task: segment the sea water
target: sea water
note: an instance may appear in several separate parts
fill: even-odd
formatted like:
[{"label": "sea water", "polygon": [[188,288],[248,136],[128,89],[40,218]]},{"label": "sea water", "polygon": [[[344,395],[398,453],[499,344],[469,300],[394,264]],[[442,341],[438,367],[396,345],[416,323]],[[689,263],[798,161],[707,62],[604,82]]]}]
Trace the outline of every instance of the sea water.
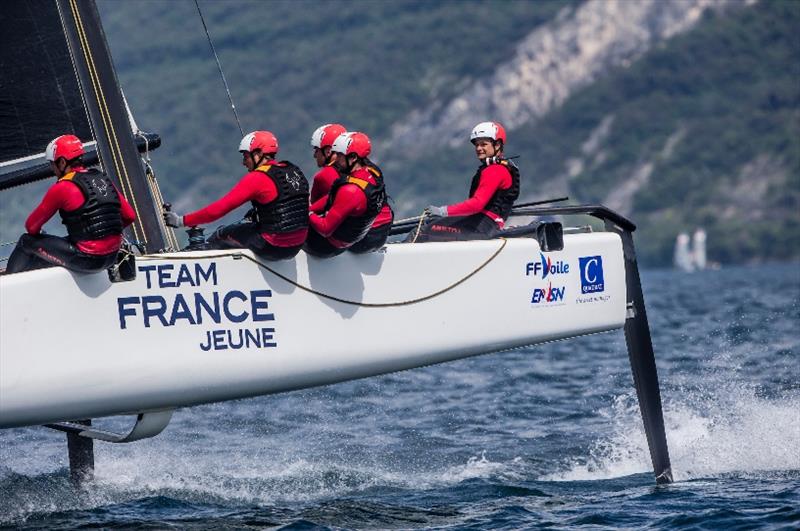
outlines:
[{"label": "sea water", "polygon": [[520,529],[540,527],[631,528],[797,529],[800,524],[800,269],[793,264],[727,268],[690,274],[667,271],[644,271],[643,282],[662,388],[668,441],[676,483],[666,486],[655,486],[621,330],[313,390],[176,411],[170,426],[156,438],[122,446],[96,442],[96,480],[77,490],[69,482],[64,434],[41,428],[0,430],[0,525],[17,528],[136,527],[165,528],[245,528]]}]

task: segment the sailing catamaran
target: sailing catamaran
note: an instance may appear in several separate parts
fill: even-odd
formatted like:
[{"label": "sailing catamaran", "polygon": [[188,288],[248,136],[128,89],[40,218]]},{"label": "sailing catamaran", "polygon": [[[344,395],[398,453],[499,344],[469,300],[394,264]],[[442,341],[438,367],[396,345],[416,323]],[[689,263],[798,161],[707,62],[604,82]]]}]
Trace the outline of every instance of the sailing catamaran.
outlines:
[{"label": "sailing catamaran", "polygon": [[[129,442],[158,434],[167,425],[174,409],[199,404],[283,392],[393,372],[471,356],[624,327],[632,369],[657,483],[672,481],[657,374],[632,237],[635,225],[601,205],[517,209],[515,214],[533,216],[591,215],[604,221],[605,231],[568,227],[551,238],[539,235],[465,242],[387,245],[381,252],[319,260],[301,253],[294,261],[263,262],[247,250],[178,252],[174,235],[159,215],[162,199],[153,173],[138,152],[158,147],[158,136],[135,131],[117,81],[94,2],[70,0],[37,0],[3,7],[19,36],[45,34],[64,36],[46,43],[51,57],[61,56],[69,71],[50,73],[65,97],[43,103],[21,83],[8,97],[17,110],[51,103],[46,130],[33,135],[18,122],[3,125],[3,138],[19,138],[20,142],[4,144],[0,166],[0,190],[49,176],[41,153],[51,137],[69,131],[96,142],[93,158],[114,181],[137,211],[137,222],[128,236],[143,249],[135,259],[135,278],[117,282],[105,273],[82,275],[57,267],[0,276],[0,428],[42,425],[67,432],[72,472],[77,478],[92,471],[92,441]],[[5,79],[25,75],[25,64],[41,50],[2,48]],[[133,414],[135,421],[130,433],[118,434],[94,428],[88,419]]]}]

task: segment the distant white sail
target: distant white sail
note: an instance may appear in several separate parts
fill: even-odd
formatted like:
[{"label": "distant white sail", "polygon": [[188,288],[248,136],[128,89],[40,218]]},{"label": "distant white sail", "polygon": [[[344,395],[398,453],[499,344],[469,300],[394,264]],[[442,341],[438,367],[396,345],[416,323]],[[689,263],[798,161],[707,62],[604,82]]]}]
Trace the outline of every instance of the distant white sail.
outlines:
[{"label": "distant white sail", "polygon": [[690,239],[687,233],[680,233],[676,240],[674,255],[674,264],[677,269],[687,272],[694,271],[694,263],[692,255],[689,248]]},{"label": "distant white sail", "polygon": [[706,248],[706,233],[702,228],[698,228],[693,234],[692,243],[692,258],[694,266],[697,270],[702,270],[707,267]]}]

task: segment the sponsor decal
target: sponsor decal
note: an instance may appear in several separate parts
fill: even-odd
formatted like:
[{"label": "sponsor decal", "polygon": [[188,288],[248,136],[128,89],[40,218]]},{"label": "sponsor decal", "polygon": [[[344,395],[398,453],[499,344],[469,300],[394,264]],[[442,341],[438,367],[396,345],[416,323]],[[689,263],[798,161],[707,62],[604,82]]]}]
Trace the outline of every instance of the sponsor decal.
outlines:
[{"label": "sponsor decal", "polygon": [[540,253],[540,260],[536,262],[530,262],[526,264],[526,276],[535,276],[544,279],[551,275],[560,275],[569,273],[570,269],[568,263],[560,260],[553,262],[549,256],[547,257],[542,253]]},{"label": "sponsor decal", "polygon": [[531,304],[556,305],[564,304],[564,299],[566,288],[567,286],[553,287],[551,282],[547,288],[534,288],[531,299]]},{"label": "sponsor decal", "polygon": [[582,304],[600,302],[607,302],[611,299],[611,295],[586,295],[584,296],[580,296],[575,299],[576,304]]},{"label": "sponsor decal", "polygon": [[[237,290],[221,291],[215,289],[219,284],[216,262],[206,263],[193,263],[150,265],[140,265],[137,270],[144,275],[147,290],[159,290],[157,295],[149,291],[138,296],[118,297],[117,302],[120,329],[141,328],[164,328],[177,325],[213,328],[204,330],[199,346],[202,351],[250,348],[268,348],[277,347],[274,327],[262,326],[275,320],[275,315],[268,310],[272,292],[268,289],[244,291]],[[186,288],[205,288],[201,290],[191,290]]]},{"label": "sponsor decal", "polygon": [[581,286],[581,294],[590,294],[604,292],[604,280],[602,256],[579,257],[579,263]]}]

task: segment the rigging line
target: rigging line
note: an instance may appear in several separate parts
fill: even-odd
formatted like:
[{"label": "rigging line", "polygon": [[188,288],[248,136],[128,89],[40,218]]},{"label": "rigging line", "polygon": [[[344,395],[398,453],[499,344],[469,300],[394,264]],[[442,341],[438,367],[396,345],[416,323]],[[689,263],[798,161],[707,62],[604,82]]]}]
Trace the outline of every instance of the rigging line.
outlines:
[{"label": "rigging line", "polygon": [[[85,49],[87,45],[81,35],[81,22],[79,14],[77,12],[77,6],[73,0],[69,0],[69,5],[70,13],[75,23],[75,30],[77,38],[87,66],[87,72],[89,75],[89,80],[92,85],[93,92],[97,101],[101,119],[102,119],[105,126],[106,119],[102,112],[102,107],[97,96],[96,80],[92,76],[93,72],[89,63],[89,58]],[[118,165],[113,152],[111,152],[112,158],[111,162],[117,169],[117,175],[120,176],[120,183],[123,188],[123,192],[128,191],[132,196],[132,189],[128,190],[125,189],[126,182],[124,182],[120,173]],[[71,48],[69,50],[76,76],[80,84],[81,79],[78,70],[77,61]],[[57,5],[63,28],[67,31],[66,23],[64,19],[67,15],[62,12],[61,4],[57,2]],[[81,97],[88,111],[88,105],[86,101],[87,93],[90,87],[85,87],[81,92]],[[87,118],[96,141],[97,139],[97,133],[90,117]],[[97,153],[99,161],[103,163],[100,151],[100,146],[98,145]],[[135,224],[133,226],[134,234],[138,240],[138,235]],[[106,135],[108,138],[108,133],[106,130]],[[109,166],[106,170],[111,170]],[[112,141],[109,137],[109,143]]]},{"label": "rigging line", "polygon": [[[152,200],[158,205],[163,205],[164,202],[156,176],[152,166],[149,151],[149,141],[146,135],[141,132],[137,126],[135,134],[144,140],[145,146],[145,152],[141,158],[144,164],[146,181],[149,188]],[[161,230],[165,240],[166,250],[178,251],[179,247],[173,228],[167,226],[163,221],[163,217],[157,215],[157,222]],[[128,107],[128,113],[132,126],[135,123]]]},{"label": "rigging line", "polygon": [[[91,48],[83,26],[82,19],[78,10],[76,0],[69,0],[74,6],[77,27],[83,46],[83,50],[85,55],[95,91],[95,95],[106,127],[106,135],[109,140],[109,145],[120,180],[126,185],[130,192],[132,205],[137,214],[137,218],[133,225],[135,236],[141,241],[147,242],[147,236],[136,201],[136,197],[118,141],[113,121],[105,99],[102,85],[95,64]],[[141,238],[137,233],[137,223],[142,233]]]},{"label": "rigging line", "polygon": [[[205,257],[188,256],[184,257],[169,256],[168,260],[196,260],[200,258],[217,258],[228,256],[244,258],[252,262],[288,283],[304,291],[325,299],[349,305],[371,308],[386,308],[412,305],[432,299],[451,291],[471,278],[492,262],[503,250],[508,242],[507,238],[500,238],[503,242],[494,253],[474,270],[452,284],[431,294],[421,297],[404,301],[385,303],[368,303],[340,298],[332,295],[326,294],[305,286],[278,272],[259,260],[247,254],[239,253],[216,255]],[[137,259],[155,259],[156,257],[151,255],[145,255]],[[158,257],[163,259],[166,257]]]},{"label": "rigging line", "polygon": [[415,243],[418,237],[422,227],[424,221],[427,215],[427,212],[423,212],[423,214],[419,217],[419,221],[416,227],[414,236],[411,242],[409,243]]},{"label": "rigging line", "polygon": [[231,107],[239,129],[242,136],[244,136],[243,130],[232,97],[229,87],[218,56],[199,5],[198,0],[195,0],[195,4],[208,40],[217,64]]},{"label": "rigging line", "polygon": [[130,182],[125,165],[121,162],[122,154],[117,141],[116,134],[100,83],[87,37],[83,27],[82,20],[75,0],[69,0],[72,13],[75,23],[83,54],[86,61],[90,79],[98,105],[111,152],[112,160],[123,188],[127,185],[133,207],[137,214],[137,220],[133,225],[134,235],[138,241],[147,241],[146,233],[142,224],[141,231],[144,236],[140,236],[137,227],[141,222],[138,208],[133,188]]},{"label": "rigging line", "polygon": [[[164,205],[164,200],[160,188],[153,169],[149,162],[149,157],[145,164],[145,170],[150,192],[154,199],[157,205]],[[166,243],[169,247],[170,250],[178,251],[179,247],[174,230],[162,223],[163,217],[158,220],[166,237]]]}]

